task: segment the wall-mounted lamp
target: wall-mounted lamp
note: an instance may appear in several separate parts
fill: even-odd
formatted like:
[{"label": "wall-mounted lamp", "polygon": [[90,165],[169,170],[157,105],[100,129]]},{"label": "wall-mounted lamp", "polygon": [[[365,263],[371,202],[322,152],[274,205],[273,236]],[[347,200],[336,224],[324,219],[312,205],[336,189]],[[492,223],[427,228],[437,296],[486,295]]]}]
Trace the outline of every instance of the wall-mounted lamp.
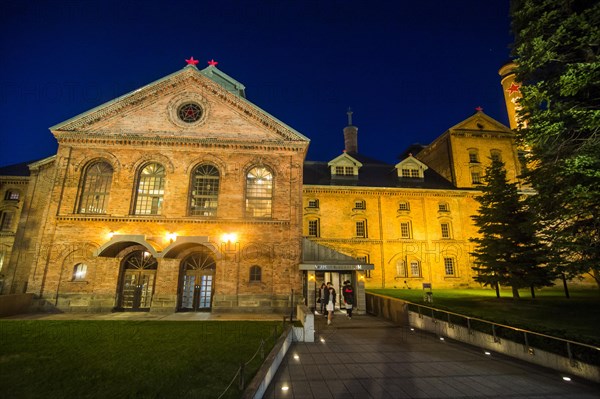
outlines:
[{"label": "wall-mounted lamp", "polygon": [[233,243],[237,242],[237,234],[235,233],[224,233],[221,238],[224,243]]},{"label": "wall-mounted lamp", "polygon": [[167,241],[168,240],[172,243],[176,240],[177,234],[175,233],[170,232],[166,234]]},{"label": "wall-mounted lamp", "polygon": [[110,231],[107,236],[108,236],[108,238],[109,240],[113,238],[114,234],[115,234],[114,231]]}]

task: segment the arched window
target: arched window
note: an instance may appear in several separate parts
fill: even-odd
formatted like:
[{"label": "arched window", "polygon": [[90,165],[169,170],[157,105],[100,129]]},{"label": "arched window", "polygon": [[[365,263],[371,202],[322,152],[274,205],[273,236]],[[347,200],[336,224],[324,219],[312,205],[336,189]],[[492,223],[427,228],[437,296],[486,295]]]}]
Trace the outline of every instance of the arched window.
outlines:
[{"label": "arched window", "polygon": [[134,212],[135,215],[159,215],[161,211],[164,193],[165,177],[165,170],[163,166],[157,163],[151,163],[143,167],[139,173],[136,194],[136,200]]},{"label": "arched window", "polygon": [[421,269],[419,261],[416,260],[412,260],[410,263],[410,276],[413,277],[421,277]]},{"label": "arched window", "polygon": [[405,260],[398,260],[396,263],[396,277],[407,277],[406,265],[404,261]]},{"label": "arched window", "polygon": [[212,165],[208,164],[201,164],[194,170],[192,178],[190,194],[190,215],[195,216],[216,216],[217,212],[220,175],[218,169]]},{"label": "arched window", "polygon": [[87,274],[87,265],[83,263],[79,263],[74,266],[73,272],[72,281],[84,281]]},{"label": "arched window", "polygon": [[12,231],[13,229],[13,221],[15,213],[16,212],[10,211],[3,211],[1,212],[0,213],[0,231]]},{"label": "arched window", "polygon": [[468,148],[469,162],[472,163],[479,163],[479,154],[478,150],[474,148],[470,148],[469,150]]},{"label": "arched window", "polygon": [[307,225],[307,232],[309,237],[320,237],[320,220],[318,219],[309,219]]},{"label": "arched window", "polygon": [[412,229],[411,222],[407,220],[405,220],[400,222],[400,237],[403,239],[408,239],[412,238]]},{"label": "arched window", "polygon": [[273,173],[267,167],[262,166],[258,167],[255,167],[249,170],[246,177],[246,216],[258,218],[272,217],[272,211],[273,179]]},{"label": "arched window", "polygon": [[252,282],[260,282],[262,279],[262,271],[261,267],[257,265],[254,265],[250,267],[249,274],[249,281]]},{"label": "arched window", "polygon": [[113,169],[111,165],[104,161],[98,161],[89,165],[85,171],[82,186],[78,209],[77,213],[88,214],[102,214],[106,213],[113,173]]},{"label": "arched window", "polygon": [[493,162],[502,162],[502,158],[501,151],[496,149],[492,149],[491,151],[490,149],[490,157],[492,161]]}]

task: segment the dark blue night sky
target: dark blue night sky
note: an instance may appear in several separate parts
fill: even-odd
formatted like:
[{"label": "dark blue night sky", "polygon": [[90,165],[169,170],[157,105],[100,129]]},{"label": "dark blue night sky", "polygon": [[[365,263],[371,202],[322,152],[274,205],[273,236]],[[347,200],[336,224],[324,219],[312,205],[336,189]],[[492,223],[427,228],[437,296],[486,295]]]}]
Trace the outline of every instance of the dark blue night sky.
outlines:
[{"label": "dark blue night sky", "polygon": [[353,122],[359,129],[359,153],[392,163],[407,146],[416,142],[426,144],[452,126],[473,114],[478,105],[489,115],[507,125],[498,69],[509,59],[511,41],[508,0],[371,1],[314,0],[180,1],[38,1],[4,0],[0,6],[0,87],[1,151],[0,166],[43,158],[55,154],[57,144],[47,128],[186,66],[185,59],[191,56],[199,60],[201,70],[211,58],[219,61],[218,68],[244,84],[248,100],[312,139],[307,159],[328,161],[342,152],[347,107],[354,109]]}]

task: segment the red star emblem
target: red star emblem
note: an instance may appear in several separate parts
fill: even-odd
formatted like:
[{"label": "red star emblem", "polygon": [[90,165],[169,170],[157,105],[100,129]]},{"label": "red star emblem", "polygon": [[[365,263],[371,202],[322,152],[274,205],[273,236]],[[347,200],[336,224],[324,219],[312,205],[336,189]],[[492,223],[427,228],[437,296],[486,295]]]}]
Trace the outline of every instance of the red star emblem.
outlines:
[{"label": "red star emblem", "polygon": [[481,112],[483,111],[483,108],[480,106],[479,106],[475,108],[476,111]]},{"label": "red star emblem", "polygon": [[208,61],[208,65],[210,66],[217,67],[215,66],[219,63],[216,61],[213,60],[215,59],[210,59],[212,60]]},{"label": "red star emblem", "polygon": [[189,59],[184,60],[186,61],[188,65],[197,65],[199,61],[194,59],[193,57],[193,56],[189,58],[191,59]]},{"label": "red star emblem", "polygon": [[513,82],[509,88],[506,90],[508,91],[510,95],[520,92],[520,86],[516,84]]}]

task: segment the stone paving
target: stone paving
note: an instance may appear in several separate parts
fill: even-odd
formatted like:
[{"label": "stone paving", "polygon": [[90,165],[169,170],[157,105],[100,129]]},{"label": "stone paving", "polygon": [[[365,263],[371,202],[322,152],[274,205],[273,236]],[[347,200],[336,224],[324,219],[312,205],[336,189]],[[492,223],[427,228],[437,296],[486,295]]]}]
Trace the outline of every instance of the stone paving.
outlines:
[{"label": "stone paving", "polygon": [[[315,316],[315,343],[294,343],[264,396],[268,399],[341,398],[495,398],[600,399],[600,386],[580,379],[565,382],[561,373],[496,354],[487,355],[481,350],[458,342],[442,341],[432,334],[411,330],[372,316],[354,316],[351,321],[342,314],[336,314],[332,326],[327,326],[324,316]],[[89,320],[282,320],[283,316],[273,315],[194,313],[196,312],[167,314],[148,312],[23,314],[1,319]]]},{"label": "stone paving", "polygon": [[563,381],[563,374],[493,353],[487,356],[482,350],[458,342],[442,341],[433,334],[409,330],[372,316],[354,316],[351,321],[341,314],[337,314],[331,326],[326,325],[324,317],[316,316],[315,343],[294,343],[264,397],[269,399],[282,398],[517,398],[600,398],[600,386],[581,380]]}]

